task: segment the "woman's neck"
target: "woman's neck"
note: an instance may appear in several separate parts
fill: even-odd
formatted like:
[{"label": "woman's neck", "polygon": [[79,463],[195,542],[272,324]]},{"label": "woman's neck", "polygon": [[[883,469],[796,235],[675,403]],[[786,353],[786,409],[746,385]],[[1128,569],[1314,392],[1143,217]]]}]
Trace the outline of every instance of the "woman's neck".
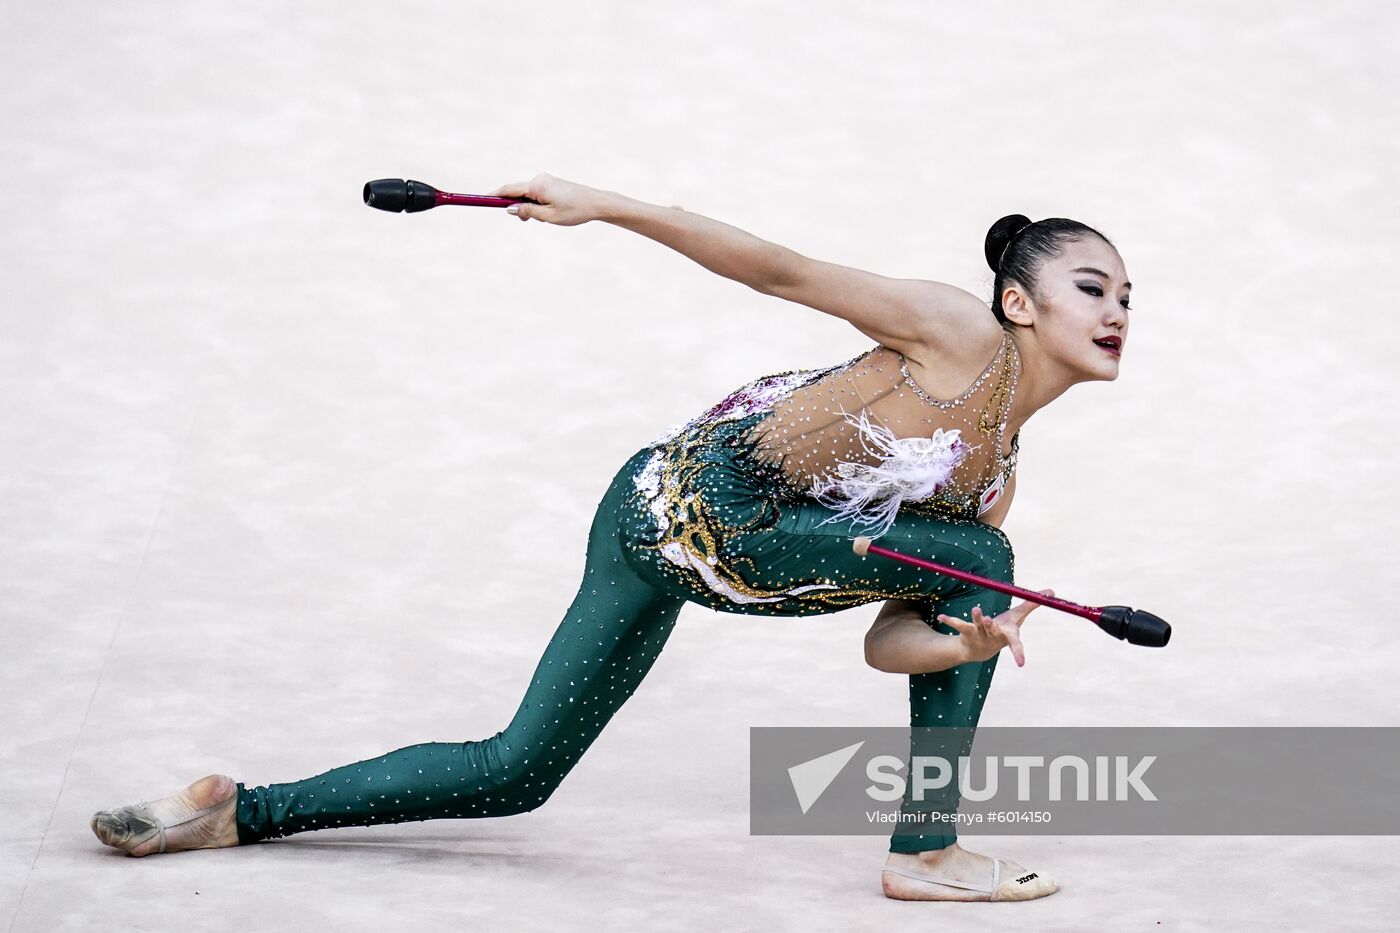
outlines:
[{"label": "woman's neck", "polygon": [[1073,372],[1049,360],[1039,350],[1033,328],[1016,325],[1011,328],[1011,335],[1016,344],[1020,359],[1020,372],[1007,424],[1007,435],[1012,436],[1038,411],[1079,381]]}]

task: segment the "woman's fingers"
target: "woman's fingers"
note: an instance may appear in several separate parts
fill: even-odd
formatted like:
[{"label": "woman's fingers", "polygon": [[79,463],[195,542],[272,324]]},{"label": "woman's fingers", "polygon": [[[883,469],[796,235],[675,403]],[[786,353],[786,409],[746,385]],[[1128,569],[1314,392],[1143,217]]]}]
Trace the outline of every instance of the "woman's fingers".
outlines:
[{"label": "woman's fingers", "polygon": [[1024,666],[1025,661],[1023,646],[1017,629],[1013,626],[1004,628],[1004,633],[1009,647],[1018,666]]},{"label": "woman's fingers", "polygon": [[[1023,623],[1030,612],[1042,604],[1027,600],[1013,608],[1017,611],[1013,617],[1018,626]],[[1053,595],[1053,589],[1047,589],[1036,591],[1044,595]]]},{"label": "woman's fingers", "polygon": [[968,635],[975,633],[978,627],[964,620],[943,614],[939,614],[936,618],[953,628],[961,634]]},{"label": "woman's fingers", "polygon": [[515,182],[503,185],[489,192],[487,196],[496,197],[513,197],[526,198],[539,203],[519,203],[508,206],[506,212],[517,217],[522,221],[537,219],[543,222],[547,219],[540,213],[540,208],[547,203],[538,192],[532,192],[532,188],[536,186],[535,181],[529,182]]},{"label": "woman's fingers", "polygon": [[[540,199],[531,194],[530,190],[532,182],[513,182],[498,187],[487,193],[488,197],[520,197],[538,201]],[[513,204],[506,208],[507,213],[518,217],[522,222],[538,215],[530,209],[539,205],[519,204]]]},{"label": "woman's fingers", "polygon": [[529,197],[529,182],[513,182],[498,187],[487,193],[486,196],[497,197]]},{"label": "woman's fingers", "polygon": [[515,203],[506,208],[507,213],[517,216],[522,222],[531,219],[536,219],[547,223],[547,216],[541,212],[548,206],[543,204]]},{"label": "woman's fingers", "polygon": [[960,631],[972,627],[964,620],[943,614],[937,614],[936,619]]},{"label": "woman's fingers", "polygon": [[[998,617],[987,616],[978,605],[971,610],[972,623],[944,614],[937,614],[936,618],[965,635],[981,635],[1001,642],[1009,647],[1017,665],[1024,666],[1025,662],[1024,647],[1019,634],[1019,628],[1029,613],[1042,604],[1027,600]],[[1043,595],[1054,596],[1053,588],[1036,591]]]}]

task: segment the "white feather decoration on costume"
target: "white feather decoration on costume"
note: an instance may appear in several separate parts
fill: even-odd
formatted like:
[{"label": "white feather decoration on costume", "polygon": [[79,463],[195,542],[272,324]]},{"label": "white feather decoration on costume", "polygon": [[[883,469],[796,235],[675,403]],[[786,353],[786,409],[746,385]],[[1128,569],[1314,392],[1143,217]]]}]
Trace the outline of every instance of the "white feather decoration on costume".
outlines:
[{"label": "white feather decoration on costume", "polygon": [[862,444],[867,451],[880,458],[879,465],[841,461],[835,466],[837,477],[813,478],[812,494],[820,503],[836,510],[835,514],[818,524],[853,519],[860,524],[879,526],[878,531],[868,537],[878,537],[886,533],[894,521],[902,502],[921,500],[933,494],[949,480],[953,471],[973,448],[960,438],[960,430],[936,429],[931,437],[898,438],[887,426],[872,424],[863,409],[857,419],[842,411],[843,418],[858,429]]}]

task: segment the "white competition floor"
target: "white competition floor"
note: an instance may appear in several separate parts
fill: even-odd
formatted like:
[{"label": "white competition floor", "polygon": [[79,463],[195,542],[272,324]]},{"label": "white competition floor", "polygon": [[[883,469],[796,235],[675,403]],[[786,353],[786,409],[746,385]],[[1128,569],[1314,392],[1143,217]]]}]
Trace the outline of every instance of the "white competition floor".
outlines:
[{"label": "white competition floor", "polygon": [[401,175],[472,193],[543,172],[715,217],[823,260],[991,292],[981,238],[999,215],[1074,216],[1116,240],[1135,284],[1131,336],[1118,381],[1076,386],[1027,424],[1010,519],[1019,583],[1088,603],[1150,607],[1176,626],[1168,650],[1132,649],[1046,608],[1027,625],[1028,666],[1002,665],[982,722],[999,725],[1397,725],[1395,344],[1397,13],[1383,3],[1067,3],[353,4],[10,4],[0,36],[0,163],[4,177],[0,319],[0,774],[0,929],[57,930],[894,929],[1372,930],[1393,925],[1396,837],[983,837],[966,844],[1055,874],[1061,893],[1024,905],[896,904],[879,894],[885,838],[749,836],[747,730],[753,725],[901,725],[907,682],[863,665],[860,640],[877,606],[806,619],[767,620],[687,607],[657,667],[546,806],[521,817],[314,832],[259,846],[134,860],[99,845],[86,825],[93,810],[166,794],[213,770],[251,784],[290,780],[416,742],[481,739],[505,725],[579,581],[591,512],[623,458],[755,375],[848,359],[870,342],[843,321],[757,294],[633,233],[600,223],[561,229],[472,208],[393,217],[359,203],[366,179]]}]

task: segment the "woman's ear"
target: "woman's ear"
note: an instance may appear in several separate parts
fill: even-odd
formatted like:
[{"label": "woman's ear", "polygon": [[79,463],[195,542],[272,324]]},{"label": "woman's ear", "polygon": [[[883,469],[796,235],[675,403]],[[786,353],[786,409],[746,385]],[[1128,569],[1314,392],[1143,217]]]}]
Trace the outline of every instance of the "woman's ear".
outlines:
[{"label": "woman's ear", "polygon": [[1028,326],[1033,323],[1035,306],[1033,302],[1017,283],[1008,285],[1003,291],[1001,299],[1001,306],[1005,317],[1011,322],[1019,325]]}]

